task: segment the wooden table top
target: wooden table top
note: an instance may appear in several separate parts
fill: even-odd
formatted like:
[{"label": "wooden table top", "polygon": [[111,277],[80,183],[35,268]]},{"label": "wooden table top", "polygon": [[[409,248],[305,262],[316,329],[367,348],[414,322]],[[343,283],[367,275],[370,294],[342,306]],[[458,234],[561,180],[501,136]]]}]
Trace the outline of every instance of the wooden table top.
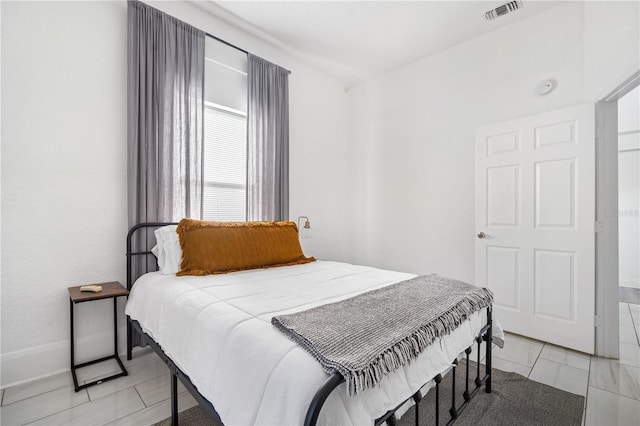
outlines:
[{"label": "wooden table top", "polygon": [[105,282],[107,283],[85,284],[88,285],[98,285],[102,286],[102,291],[98,292],[80,292],[80,286],[70,287],[68,289],[71,300],[75,303],[87,301],[128,295],[129,291],[118,282]]}]

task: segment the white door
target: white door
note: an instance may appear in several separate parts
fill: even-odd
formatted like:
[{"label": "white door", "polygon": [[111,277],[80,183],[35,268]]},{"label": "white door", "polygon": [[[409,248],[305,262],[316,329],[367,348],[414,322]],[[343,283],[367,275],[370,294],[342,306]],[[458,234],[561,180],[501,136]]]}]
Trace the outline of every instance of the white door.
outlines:
[{"label": "white door", "polygon": [[476,283],[491,289],[495,297],[495,315],[505,330],[588,353],[594,352],[595,240],[595,156],[594,105],[588,104],[545,113],[485,127],[477,130],[476,177]]}]

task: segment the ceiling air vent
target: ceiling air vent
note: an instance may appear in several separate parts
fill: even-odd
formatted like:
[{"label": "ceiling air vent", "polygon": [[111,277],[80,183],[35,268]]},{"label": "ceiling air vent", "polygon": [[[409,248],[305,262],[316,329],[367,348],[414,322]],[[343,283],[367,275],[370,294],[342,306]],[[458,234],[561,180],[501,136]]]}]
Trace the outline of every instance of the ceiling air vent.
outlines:
[{"label": "ceiling air vent", "polygon": [[496,8],[485,13],[485,18],[488,20],[492,20],[507,14],[515,11],[523,7],[522,1],[511,1]]}]

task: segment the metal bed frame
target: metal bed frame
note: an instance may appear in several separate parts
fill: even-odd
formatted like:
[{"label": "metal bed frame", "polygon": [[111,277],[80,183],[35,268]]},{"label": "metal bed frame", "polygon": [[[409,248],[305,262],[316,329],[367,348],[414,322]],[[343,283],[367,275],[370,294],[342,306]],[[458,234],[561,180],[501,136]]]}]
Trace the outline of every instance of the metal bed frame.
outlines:
[{"label": "metal bed frame", "polygon": [[[473,341],[477,344],[476,376],[472,383],[474,387],[470,390],[469,356],[472,351],[473,343],[463,351],[466,357],[465,376],[465,389],[461,394],[456,392],[456,372],[459,362],[457,356],[450,369],[452,381],[451,404],[446,425],[452,425],[468,405],[484,384],[486,393],[491,393],[492,343],[492,310],[491,306],[486,309],[487,322]],[[178,400],[177,385],[179,379],[193,396],[207,415],[219,425],[223,425],[222,421],[211,402],[201,395],[190,379],[165,353],[161,347],[156,341],[143,331],[141,325],[136,321],[127,316],[127,360],[132,360],[133,338],[134,329],[157,354],[168,367],[171,373],[171,420],[172,426],[178,426]],[[337,372],[332,374],[316,392],[307,410],[304,426],[315,426],[324,403],[333,390],[339,386],[345,379]],[[129,231],[127,237],[127,290],[131,290],[134,283],[132,267],[133,257],[153,255],[151,251],[133,251],[132,244],[133,235],[137,230],[177,224],[174,222],[155,222],[151,223],[141,223],[132,227]],[[376,420],[374,425],[379,426],[386,422],[390,426],[395,426],[397,421],[396,411],[411,399],[415,402],[415,425],[419,426],[419,403],[424,398],[420,390],[418,391]],[[438,374],[425,383],[425,385],[432,381],[435,383],[435,425],[440,426],[440,384],[443,379],[443,374]],[[481,342],[486,341],[485,373],[481,376]],[[463,402],[457,406],[455,396],[462,396]]]}]

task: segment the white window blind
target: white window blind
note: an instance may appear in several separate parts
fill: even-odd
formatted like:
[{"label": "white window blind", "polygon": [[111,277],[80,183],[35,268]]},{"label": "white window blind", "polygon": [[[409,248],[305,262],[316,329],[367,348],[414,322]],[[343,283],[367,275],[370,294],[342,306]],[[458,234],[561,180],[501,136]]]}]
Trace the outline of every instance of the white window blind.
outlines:
[{"label": "white window blind", "polygon": [[219,221],[246,221],[246,160],[247,156],[246,127],[246,117],[243,113],[230,111],[229,109],[207,102],[205,107],[204,134],[204,160],[203,219]]}]

